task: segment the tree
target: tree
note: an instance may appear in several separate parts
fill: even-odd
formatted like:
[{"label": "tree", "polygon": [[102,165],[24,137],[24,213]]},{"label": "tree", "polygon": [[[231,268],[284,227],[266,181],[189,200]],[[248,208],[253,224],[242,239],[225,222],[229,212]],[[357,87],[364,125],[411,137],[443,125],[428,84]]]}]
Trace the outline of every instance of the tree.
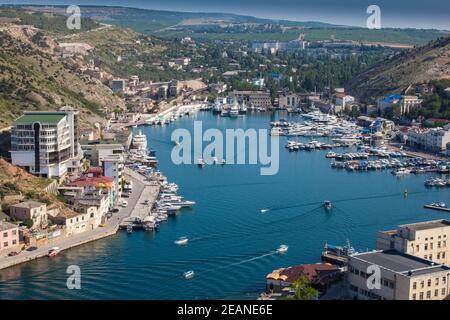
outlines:
[{"label": "tree", "polygon": [[306,276],[302,276],[294,282],[291,286],[291,287],[294,291],[294,295],[293,299],[296,300],[312,300],[316,299],[318,295],[318,291],[312,287],[310,282]]},{"label": "tree", "polygon": [[23,222],[23,224],[25,224],[27,228],[30,228],[28,229],[32,228],[34,223],[33,220],[29,219],[25,219]]}]

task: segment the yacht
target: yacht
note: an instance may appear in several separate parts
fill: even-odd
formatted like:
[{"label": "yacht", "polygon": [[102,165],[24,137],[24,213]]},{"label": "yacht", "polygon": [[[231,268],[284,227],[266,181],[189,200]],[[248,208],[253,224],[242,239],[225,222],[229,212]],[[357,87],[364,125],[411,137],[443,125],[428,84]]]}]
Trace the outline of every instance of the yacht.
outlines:
[{"label": "yacht", "polygon": [[230,109],[229,112],[229,116],[232,117],[238,117],[239,115],[239,109],[237,105],[235,104],[233,104]]},{"label": "yacht", "polygon": [[188,238],[186,237],[181,237],[173,242],[177,245],[187,245],[188,241]]},{"label": "yacht", "polygon": [[408,169],[404,168],[400,168],[400,169],[393,171],[392,170],[392,174],[396,175],[397,176],[401,176],[410,174],[412,172]]},{"label": "yacht", "polygon": [[280,245],[278,249],[277,247],[277,252],[280,253],[286,253],[288,250],[288,246],[286,245]]},{"label": "yacht", "polygon": [[270,135],[273,136],[279,136],[284,135],[283,130],[281,128],[277,127],[273,127],[271,130]]},{"label": "yacht", "polygon": [[184,278],[187,279],[191,279],[193,278],[195,274],[193,270],[189,270],[189,271],[183,273]]},{"label": "yacht", "polygon": [[145,135],[143,134],[141,130],[139,130],[138,134],[133,135],[132,142],[133,147],[138,150],[141,150],[146,151],[147,149],[147,139]]}]

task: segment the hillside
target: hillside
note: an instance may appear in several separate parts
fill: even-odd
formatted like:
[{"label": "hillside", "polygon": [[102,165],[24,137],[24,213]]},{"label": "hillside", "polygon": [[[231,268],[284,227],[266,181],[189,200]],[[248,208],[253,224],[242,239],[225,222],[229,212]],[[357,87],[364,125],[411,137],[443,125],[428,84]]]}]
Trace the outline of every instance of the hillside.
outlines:
[{"label": "hillside", "polygon": [[[243,15],[220,13],[199,13],[166,11],[119,7],[93,6],[80,6],[84,17],[97,21],[129,28],[142,33],[157,35],[161,37],[172,38],[176,37],[180,38],[188,36],[198,40],[230,40],[253,41],[288,41],[297,39],[301,33],[307,41],[328,40],[332,38],[345,41],[350,40],[374,44],[405,46],[424,44],[446,34],[438,30],[404,29],[384,28],[380,30],[370,30],[366,28],[347,26],[342,26],[313,21],[300,22],[296,21],[264,19]],[[27,9],[32,10],[48,12],[50,8],[42,6],[26,6]],[[65,7],[57,6],[51,8],[55,13],[64,14]]]},{"label": "hillside", "polygon": [[446,37],[430,42],[426,45],[407,51],[378,63],[374,66],[361,74],[355,77],[346,85],[347,91],[363,100],[367,100],[373,97],[377,97],[383,94],[393,92],[399,93],[407,88],[411,85],[426,83],[432,80],[446,79],[450,79],[450,37]]},{"label": "hillside", "polygon": [[65,210],[71,210],[55,195],[51,195],[43,190],[52,182],[52,180],[34,176],[28,173],[24,170],[9,163],[0,157],[0,202],[3,208],[7,207],[10,203],[4,197],[12,196],[11,202],[17,202],[16,196],[22,196],[26,199],[34,200],[54,205]]},{"label": "hillside", "polygon": [[2,48],[0,55],[0,111],[3,115],[0,119],[0,129],[9,126],[13,120],[25,110],[53,110],[61,106],[70,105],[81,111],[81,117],[88,122],[83,122],[84,126],[101,120],[100,116],[108,109],[118,108],[124,108],[124,102],[118,97],[112,94],[110,89],[96,80],[82,74],[81,69],[84,62],[78,59],[70,58],[62,59],[60,53],[61,49],[56,41],[45,32],[32,26],[25,26],[15,23],[1,23],[0,28],[0,44]]}]

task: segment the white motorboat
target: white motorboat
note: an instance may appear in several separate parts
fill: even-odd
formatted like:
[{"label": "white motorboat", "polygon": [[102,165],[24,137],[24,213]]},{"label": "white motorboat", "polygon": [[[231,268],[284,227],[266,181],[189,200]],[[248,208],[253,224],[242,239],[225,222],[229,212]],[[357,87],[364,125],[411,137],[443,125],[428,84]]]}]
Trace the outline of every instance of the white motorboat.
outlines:
[{"label": "white motorboat", "polygon": [[197,165],[203,167],[205,165],[205,161],[202,159],[198,159],[197,161]]},{"label": "white motorboat", "polygon": [[269,211],[269,209],[264,209],[266,208],[260,210],[261,213],[265,213]]},{"label": "white motorboat", "polygon": [[195,274],[193,270],[189,270],[189,271],[183,273],[184,278],[187,279],[191,279],[193,278]]},{"label": "white motorboat", "polygon": [[401,168],[395,171],[392,171],[392,175],[393,174],[397,176],[402,176],[410,174],[412,172],[408,169],[404,168]]},{"label": "white motorboat", "polygon": [[277,252],[280,253],[286,253],[288,250],[288,246],[286,245],[280,245],[278,249],[277,247]]},{"label": "white motorboat", "polygon": [[188,243],[188,238],[186,237],[181,237],[173,242],[177,245],[183,246],[181,245],[187,245]]},{"label": "white motorboat", "polygon": [[332,208],[332,204],[330,200],[325,200],[324,203],[324,208],[328,210],[330,210]]},{"label": "white motorboat", "polygon": [[133,225],[132,224],[128,224],[126,229],[127,231],[127,233],[132,233],[133,231]]}]

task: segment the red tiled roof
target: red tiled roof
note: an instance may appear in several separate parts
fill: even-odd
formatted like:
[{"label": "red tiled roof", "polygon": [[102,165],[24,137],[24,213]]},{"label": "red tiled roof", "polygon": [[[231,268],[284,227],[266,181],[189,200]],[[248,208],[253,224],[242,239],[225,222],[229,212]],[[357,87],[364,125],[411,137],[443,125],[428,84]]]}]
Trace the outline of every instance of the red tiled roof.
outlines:
[{"label": "red tiled roof", "polygon": [[113,179],[111,178],[102,176],[98,177],[90,177],[84,176],[80,178],[75,180],[69,184],[69,186],[78,187],[94,186],[95,187],[101,185],[113,184]]},{"label": "red tiled roof", "polygon": [[327,275],[340,271],[337,267],[327,263],[317,263],[315,264],[309,264],[294,266],[282,269],[277,270],[268,275],[267,278],[277,280],[279,279],[285,282],[292,283],[298,279],[302,276],[306,276],[309,281],[313,281],[316,277],[321,279]]}]

